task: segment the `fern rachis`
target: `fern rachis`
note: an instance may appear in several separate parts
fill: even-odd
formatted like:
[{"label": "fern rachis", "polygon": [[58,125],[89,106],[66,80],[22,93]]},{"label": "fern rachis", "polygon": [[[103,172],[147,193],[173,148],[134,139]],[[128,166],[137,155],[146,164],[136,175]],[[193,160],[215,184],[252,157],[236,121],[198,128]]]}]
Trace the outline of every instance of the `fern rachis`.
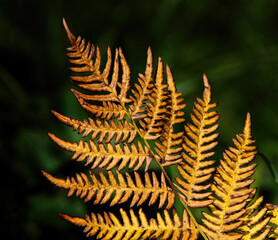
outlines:
[{"label": "fern rachis", "polygon": [[[203,97],[196,100],[191,116],[192,124],[188,121],[185,125],[185,132],[174,132],[174,125],[184,123],[183,101],[182,94],[177,92],[173,76],[168,65],[164,74],[162,59],[158,59],[157,71],[153,74],[153,59],[151,49],[148,48],[145,74],[140,74],[134,89],[130,90],[130,69],[124,56],[122,49],[116,49],[114,59],[110,48],[108,46],[106,64],[101,71],[101,54],[99,48],[81,38],[73,36],[64,20],[64,25],[71,44],[68,55],[73,66],[71,70],[76,74],[70,78],[79,88],[87,90],[87,94],[72,90],[80,105],[93,116],[83,121],[67,117],[55,111],[51,111],[58,120],[71,127],[84,137],[90,137],[88,141],[82,140],[74,143],[63,140],[51,133],[48,134],[53,141],[66,150],[74,153],[72,158],[91,168],[89,174],[77,173],[75,177],[59,179],[42,170],[45,177],[54,184],[69,191],[68,196],[75,194],[86,201],[95,204],[110,203],[111,209],[114,205],[128,203],[131,209],[127,212],[122,207],[119,212],[121,219],[117,218],[112,212],[92,213],[84,218],[59,214],[66,220],[84,228],[88,236],[95,236],[100,239],[197,239],[199,234],[205,239],[256,239],[277,238],[277,207],[270,204],[262,206],[263,197],[255,199],[256,190],[249,185],[255,180],[251,178],[257,164],[252,163],[256,153],[251,134],[251,118],[248,112],[243,132],[234,141],[235,147],[231,147],[223,153],[223,160],[215,167],[216,160],[212,159],[218,136],[217,132],[219,115],[215,109],[217,104],[211,102],[211,87],[206,76],[203,76],[204,88]],[[134,211],[131,207],[141,206],[144,202],[165,210],[149,220],[142,209]],[[208,206],[211,213],[203,212],[202,224],[197,222],[188,206],[202,208]],[[166,169],[168,165],[176,166],[180,175],[175,177],[176,183],[168,175]],[[179,199],[182,203],[185,209],[179,217],[173,203]],[[161,170],[160,175],[148,169],[152,161],[156,162]],[[124,172],[127,166],[133,173]],[[145,167],[145,173],[141,174],[141,167]]]}]

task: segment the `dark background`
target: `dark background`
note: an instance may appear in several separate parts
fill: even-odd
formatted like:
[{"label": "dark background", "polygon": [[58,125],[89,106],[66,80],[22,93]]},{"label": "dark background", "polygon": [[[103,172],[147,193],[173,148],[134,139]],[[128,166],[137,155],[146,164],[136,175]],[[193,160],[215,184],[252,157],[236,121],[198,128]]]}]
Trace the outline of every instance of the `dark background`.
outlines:
[{"label": "dark background", "polygon": [[[257,140],[258,151],[266,155],[278,171],[278,102],[277,98],[278,80],[278,5],[276,0],[253,1],[235,0],[231,1],[209,0],[194,1],[190,0],[152,1],[148,0],[134,1],[80,1],[66,0],[48,1],[16,0],[0,2],[0,86],[1,116],[0,120],[1,134],[0,146],[1,156],[1,204],[2,228],[1,235],[7,235],[11,239],[47,239],[57,237],[64,239],[84,239],[83,231],[61,220],[55,213],[59,212],[83,216],[87,211],[84,203],[75,197],[67,198],[66,192],[55,187],[44,179],[40,171],[42,168],[56,176],[65,177],[69,169],[77,163],[69,160],[71,155],[60,149],[48,138],[47,132],[52,132],[64,139],[73,141],[78,139],[77,135],[57,121],[51,114],[49,110],[54,109],[62,114],[83,120],[89,115],[80,108],[70,90],[69,65],[66,55],[66,48],[69,44],[61,22],[64,16],[72,32],[76,35],[80,35],[100,46],[104,58],[107,46],[116,47],[121,46],[132,71],[132,81],[135,81],[138,73],[144,73],[147,47],[151,45],[156,64],[158,55],[170,65],[176,81],[178,91],[182,91],[187,104],[186,115],[188,120],[195,98],[202,95],[202,74],[206,73],[213,88],[213,100],[219,102],[218,109],[221,117],[219,130],[220,134],[217,158],[221,157],[222,150],[232,144],[232,139],[236,133],[241,133],[247,112],[251,112],[253,135]],[[264,161],[256,157],[258,164],[255,186],[259,187],[259,194],[264,194],[266,202],[278,203],[278,187]]]}]

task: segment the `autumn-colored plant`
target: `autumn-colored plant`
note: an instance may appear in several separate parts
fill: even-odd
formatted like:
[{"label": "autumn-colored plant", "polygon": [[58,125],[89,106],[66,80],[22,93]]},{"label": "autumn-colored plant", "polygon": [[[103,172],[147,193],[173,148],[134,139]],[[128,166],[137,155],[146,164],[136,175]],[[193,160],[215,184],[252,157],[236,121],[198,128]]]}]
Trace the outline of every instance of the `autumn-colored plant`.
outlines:
[{"label": "autumn-colored plant", "polygon": [[[71,46],[68,54],[71,63],[76,66],[70,68],[76,74],[70,78],[79,87],[86,90],[87,94],[72,90],[81,106],[92,115],[88,120],[82,121],[65,116],[54,111],[51,112],[62,122],[71,127],[84,137],[90,136],[90,141],[68,142],[59,138],[53,134],[49,134],[50,138],[61,147],[75,154],[72,158],[84,163],[92,169],[97,169],[101,171],[91,171],[89,175],[77,172],[76,177],[59,179],[43,171],[46,178],[59,187],[69,190],[68,196],[74,194],[94,204],[110,203],[111,208],[117,204],[129,203],[130,211],[120,208],[120,219],[111,212],[93,213],[82,218],[59,214],[66,220],[84,228],[88,236],[96,235],[98,239],[196,239],[201,236],[205,239],[278,239],[278,222],[277,206],[269,204],[263,205],[263,197],[255,198],[256,189],[249,186],[254,181],[252,177],[257,164],[252,162],[257,152],[251,133],[251,116],[247,114],[243,131],[233,139],[234,145],[223,152],[223,158],[220,162],[213,160],[213,150],[217,144],[218,114],[216,110],[217,104],[211,101],[211,87],[207,77],[203,76],[204,89],[202,98],[197,98],[191,116],[191,121],[184,124],[185,132],[175,132],[174,125],[184,123],[183,101],[182,94],[177,92],[173,76],[168,65],[164,74],[162,59],[158,59],[157,71],[153,74],[153,59],[151,49],[147,50],[147,60],[145,74],[139,74],[138,81],[130,90],[130,69],[121,49],[116,49],[114,58],[109,47],[107,51],[106,66],[101,71],[101,54],[99,48],[79,37],[72,35],[64,19],[64,24]],[[148,209],[132,210],[133,206],[139,206],[146,202],[163,209],[149,220],[144,213]],[[200,224],[196,221],[190,209],[209,207],[209,213],[202,211],[203,217]],[[176,166],[180,175],[173,179],[168,176],[166,168],[171,165]],[[184,210],[180,217],[174,207],[175,201],[179,201],[184,205]],[[148,168],[152,162],[156,162],[162,172],[158,175]],[[126,172],[128,167],[133,173]],[[146,171],[142,175],[142,168]]]}]

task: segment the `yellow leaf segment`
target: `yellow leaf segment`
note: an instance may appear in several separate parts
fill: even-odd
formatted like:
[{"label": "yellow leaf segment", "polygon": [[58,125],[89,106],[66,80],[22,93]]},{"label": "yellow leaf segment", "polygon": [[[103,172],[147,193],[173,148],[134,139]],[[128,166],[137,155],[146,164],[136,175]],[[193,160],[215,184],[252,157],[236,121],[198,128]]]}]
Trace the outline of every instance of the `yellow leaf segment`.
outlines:
[{"label": "yellow leaf segment", "polygon": [[213,215],[203,212],[203,229],[210,239],[218,240],[241,239],[243,234],[238,231],[238,229],[243,223],[241,218],[246,212],[246,206],[254,189],[249,187],[254,180],[250,178],[254,172],[254,168],[256,167],[256,163],[251,164],[251,163],[255,156],[256,152],[256,147],[251,145],[256,141],[252,140],[251,131],[251,122],[250,115],[248,112],[246,119],[243,134],[237,135],[237,139],[233,140],[235,147],[231,147],[223,153],[224,160],[221,160],[214,177],[214,181],[211,187],[212,190],[215,195],[210,198],[214,201],[210,206]]},{"label": "yellow leaf segment", "polygon": [[197,207],[199,208],[207,206],[213,202],[213,200],[207,197],[211,195],[211,191],[208,191],[211,185],[208,181],[216,169],[212,165],[216,162],[209,158],[215,154],[211,151],[218,143],[214,140],[218,137],[218,133],[215,133],[218,127],[217,122],[219,118],[218,112],[211,110],[216,107],[216,103],[211,103],[211,87],[206,76],[203,76],[204,84],[203,100],[198,98],[192,113],[191,115],[192,123],[187,123],[185,130],[188,136],[184,138],[183,147],[185,151],[182,154],[184,161],[178,164],[178,170],[182,178],[176,177],[176,180],[179,185],[175,185],[181,192],[184,199],[190,207]]},{"label": "yellow leaf segment", "polygon": [[76,174],[76,178],[58,179],[43,171],[46,178],[59,187],[69,189],[68,196],[70,196],[76,192],[76,195],[86,199],[84,201],[90,201],[95,196],[94,204],[104,204],[111,200],[110,206],[117,204],[126,203],[130,198],[131,200],[130,208],[135,205],[140,206],[150,197],[149,205],[152,205],[159,200],[159,209],[168,201],[166,208],[169,209],[173,206],[175,195],[171,189],[167,187],[164,175],[161,173],[161,179],[159,182],[154,171],[151,178],[148,172],[145,172],[144,179],[145,185],[143,182],[139,174],[134,172],[135,183],[129,173],[125,172],[125,178],[118,170],[115,176],[112,171],[108,171],[108,177],[105,176],[103,172],[99,172],[100,181],[96,176],[96,174],[90,173],[90,180],[85,173]]},{"label": "yellow leaf segment", "polygon": [[85,219],[77,217],[71,217],[67,215],[60,214],[63,218],[72,223],[79,226],[85,227],[84,233],[85,231],[89,237],[97,234],[96,238],[98,239],[102,238],[108,240],[112,239],[116,240],[127,239],[133,240],[142,239],[158,239],[159,237],[164,240],[169,239],[176,240],[180,239],[185,240],[196,240],[198,236],[198,231],[195,227],[193,222],[188,217],[188,216],[185,210],[181,221],[177,213],[173,208],[173,214],[172,221],[168,211],[164,210],[164,220],[159,212],[155,220],[153,217],[149,222],[141,208],[138,213],[139,219],[132,209],[130,210],[129,215],[122,209],[120,209],[123,225],[113,213],[105,211],[103,215],[91,213],[91,216],[87,215]]}]

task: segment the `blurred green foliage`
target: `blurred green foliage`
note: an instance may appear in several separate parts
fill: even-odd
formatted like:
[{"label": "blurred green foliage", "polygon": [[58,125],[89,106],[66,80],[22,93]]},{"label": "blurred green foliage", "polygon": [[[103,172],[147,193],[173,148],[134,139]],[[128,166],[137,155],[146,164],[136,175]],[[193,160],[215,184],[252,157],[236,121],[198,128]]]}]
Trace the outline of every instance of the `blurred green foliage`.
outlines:
[{"label": "blurred green foliage", "polygon": [[[195,98],[202,95],[202,73],[206,73],[211,83],[213,91],[213,99],[219,103],[220,123],[220,143],[216,150],[221,151],[232,143],[231,139],[242,130],[247,110],[252,114],[253,135],[257,140],[258,150],[265,155],[278,170],[278,109],[277,105],[278,73],[278,6],[276,0],[253,1],[241,0],[228,1],[212,0],[184,0],[96,1],[79,1],[67,0],[47,1],[21,0],[7,1],[3,0],[0,4],[0,84],[1,116],[0,120],[1,134],[0,146],[2,163],[2,208],[5,234],[11,239],[48,239],[54,237],[64,239],[80,239],[85,238],[82,233],[56,216],[55,211],[79,215],[87,212],[84,203],[75,198],[66,199],[66,192],[53,186],[42,177],[40,170],[43,169],[59,176],[65,176],[79,166],[69,160],[71,155],[58,148],[47,136],[48,131],[55,132],[59,137],[74,141],[78,136],[56,121],[50,113],[52,108],[63,114],[83,120],[88,116],[78,105],[70,89],[69,75],[66,48],[69,44],[62,23],[62,17],[65,17],[73,33],[84,37],[99,45],[104,54],[108,44],[113,48],[121,46],[132,71],[132,80],[135,81],[138,73],[143,73],[147,47],[151,45],[155,59],[160,55],[165,63],[169,64],[176,80],[178,91],[182,91],[187,104],[186,115],[188,120]],[[278,188],[267,166],[261,158],[257,157],[258,167],[255,175],[259,193],[264,195],[267,202],[278,204]],[[217,154],[218,160],[222,154]]]}]

